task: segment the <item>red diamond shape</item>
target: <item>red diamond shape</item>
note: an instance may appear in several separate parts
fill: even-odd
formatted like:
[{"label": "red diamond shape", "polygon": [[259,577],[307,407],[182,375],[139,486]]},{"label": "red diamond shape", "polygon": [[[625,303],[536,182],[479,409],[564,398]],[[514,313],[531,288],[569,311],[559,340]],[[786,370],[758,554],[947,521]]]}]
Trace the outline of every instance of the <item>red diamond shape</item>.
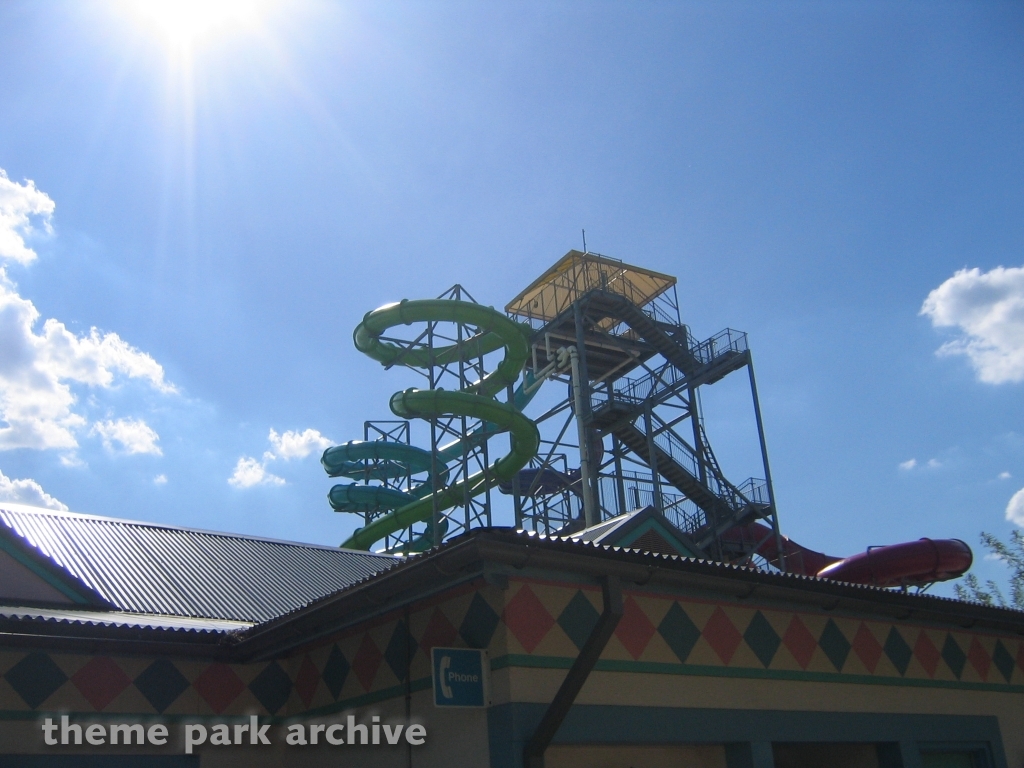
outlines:
[{"label": "red diamond shape", "polygon": [[368,634],[364,634],[363,638],[352,663],[352,668],[365,691],[370,690],[383,657],[381,652]]},{"label": "red diamond shape", "polygon": [[505,607],[503,616],[505,624],[528,653],[532,652],[555,624],[555,620],[550,614],[528,585],[524,585]]},{"label": "red diamond shape", "polygon": [[102,710],[127,687],[131,684],[131,680],[117,664],[111,659],[106,657],[95,657],[86,664],[71,677],[73,683],[95,710]]},{"label": "red diamond shape", "polygon": [[222,663],[214,663],[207,667],[192,685],[215,713],[221,713],[233,702],[245,687],[245,685],[231,667]]},{"label": "red diamond shape", "polygon": [[636,601],[631,596],[626,598],[623,605],[624,611],[615,631],[616,636],[634,659],[638,659],[645,649],[657,630]]},{"label": "red diamond shape", "polygon": [[742,636],[721,608],[717,607],[703,629],[702,635],[719,657],[724,664],[728,664],[742,641]]},{"label": "red diamond shape", "polygon": [[991,658],[988,653],[978,641],[976,637],[973,637],[971,643],[967,656],[968,659],[983,681],[986,680],[991,664]]},{"label": "red diamond shape", "polygon": [[883,650],[881,645],[862,621],[852,643],[852,648],[870,673],[874,673]]},{"label": "red diamond shape", "polygon": [[806,669],[810,662],[817,647],[817,640],[798,616],[794,615],[789,624],[783,638],[783,643],[800,665],[802,669]]},{"label": "red diamond shape", "polygon": [[439,608],[435,608],[420,639],[420,646],[429,654],[431,648],[451,646],[459,633],[445,615]]},{"label": "red diamond shape", "polygon": [[307,707],[310,705],[320,679],[320,672],[307,654],[303,659],[297,674],[294,685],[296,691]]},{"label": "red diamond shape", "polygon": [[941,654],[932,641],[923,630],[919,634],[914,649],[914,655],[931,678],[933,678],[941,659]]}]

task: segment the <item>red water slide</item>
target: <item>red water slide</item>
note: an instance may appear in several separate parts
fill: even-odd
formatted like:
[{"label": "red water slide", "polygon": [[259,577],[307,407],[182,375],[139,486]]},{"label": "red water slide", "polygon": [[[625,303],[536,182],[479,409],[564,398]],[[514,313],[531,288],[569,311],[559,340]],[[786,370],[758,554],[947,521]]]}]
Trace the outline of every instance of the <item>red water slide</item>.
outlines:
[{"label": "red water slide", "polygon": [[[916,586],[956,578],[962,575],[972,566],[973,555],[967,544],[957,539],[933,540],[928,538],[888,546],[870,547],[867,551],[844,558],[833,557],[804,547],[783,536],[781,540],[786,563],[786,570],[790,572],[848,582],[883,587]],[[758,522],[734,528],[723,534],[723,543],[738,545],[752,550],[776,566],[779,562],[779,552],[772,529]]]}]

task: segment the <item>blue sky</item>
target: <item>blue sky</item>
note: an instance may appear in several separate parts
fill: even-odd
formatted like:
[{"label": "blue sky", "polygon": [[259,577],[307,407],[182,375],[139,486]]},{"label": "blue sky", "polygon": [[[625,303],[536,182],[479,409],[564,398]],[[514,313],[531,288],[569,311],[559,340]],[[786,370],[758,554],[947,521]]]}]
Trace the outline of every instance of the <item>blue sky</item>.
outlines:
[{"label": "blue sky", "polygon": [[[586,234],[591,250],[677,276],[684,320],[703,338],[727,326],[750,332],[783,531],[804,545],[838,555],[923,536],[965,538],[975,549],[981,529],[1003,536],[1023,521],[1024,427],[1024,10],[1019,3],[324,3],[265,4],[244,23],[229,18],[184,45],[129,2],[6,2],[0,10],[0,264],[0,493],[27,502],[48,496],[76,511],[327,543],[345,539],[356,520],[330,512],[324,497],[331,484],[316,462],[324,444],[361,437],[364,419],[389,418],[389,393],[417,383],[412,373],[384,370],[351,347],[351,331],[364,312],[388,301],[435,296],[458,281],[483,303],[502,306]],[[740,479],[756,472],[749,407],[739,386],[725,381],[706,395],[709,434],[727,473]],[[999,575],[1000,565],[977,557],[979,576]]]}]

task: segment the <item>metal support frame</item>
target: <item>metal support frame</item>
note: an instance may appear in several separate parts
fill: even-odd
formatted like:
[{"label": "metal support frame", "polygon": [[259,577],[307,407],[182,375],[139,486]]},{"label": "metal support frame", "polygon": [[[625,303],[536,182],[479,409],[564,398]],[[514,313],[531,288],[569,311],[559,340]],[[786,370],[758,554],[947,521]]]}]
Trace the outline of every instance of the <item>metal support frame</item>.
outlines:
[{"label": "metal support frame", "polygon": [[[404,355],[416,355],[418,359],[426,359],[426,365],[419,363],[403,368],[423,377],[428,389],[466,390],[489,373],[484,353],[447,354],[443,360],[436,356],[436,348],[476,349],[471,345],[485,331],[468,323],[431,321],[417,328],[414,337],[381,336],[381,340],[402,351],[388,367],[401,366]],[[463,482],[475,473],[483,472],[485,477],[490,470],[489,442],[474,437],[485,424],[480,420],[452,414],[432,417],[424,421],[429,431],[429,477],[425,480],[415,479],[408,473],[399,478],[376,479],[387,487],[407,491],[446,476],[448,484]],[[436,494],[431,494],[433,505],[431,517],[389,535],[383,540],[384,550],[393,552],[407,551],[414,546],[421,549],[424,544],[439,546],[445,537],[494,524],[490,488],[474,497],[467,492],[459,505],[447,512],[438,507]],[[386,440],[410,444],[409,422],[377,421],[364,424],[364,439]],[[437,298],[476,303],[474,298],[461,286],[457,284]],[[458,455],[439,458],[439,450],[458,442],[462,447]],[[362,514],[366,525],[389,510],[377,509]],[[374,460],[366,460],[368,483]],[[401,433],[385,428],[391,424],[400,424]],[[507,397],[512,398],[514,390],[510,386]],[[448,467],[447,476],[442,467],[442,460]]]},{"label": "metal support frame", "polygon": [[747,365],[755,418],[761,453],[766,486],[771,515],[771,523],[778,556],[778,565],[781,570],[786,571],[785,553],[782,540],[768,457],[767,448],[757,390],[752,357],[748,350],[748,358]]},{"label": "metal support frame", "polygon": [[[753,368],[745,334],[729,329],[697,342],[680,319],[674,279],[646,271],[663,285],[653,294],[640,283],[629,284],[629,275],[645,272],[593,254],[576,254],[570,270],[553,278],[552,288],[568,299],[542,321],[526,316],[534,331],[531,341],[532,385],[521,393],[529,396],[547,379],[547,392],[557,391],[556,382],[570,386],[569,394],[534,419],[541,431],[540,450],[525,469],[500,488],[513,498],[502,510],[515,525],[542,533],[564,535],[649,504],[698,543],[706,557],[740,562],[747,553],[722,539],[723,532],[756,518],[770,520],[780,558],[774,563],[785,569],[781,534]],[[747,366],[765,481],[750,479],[736,486],[726,478],[706,438],[699,389]],[[381,339],[421,359],[429,349],[428,366],[410,368],[422,375],[430,389],[465,389],[486,375],[484,354],[433,356],[436,348],[462,347],[478,337],[482,329],[459,323],[430,322],[414,337]],[[485,424],[465,417],[440,415],[429,419],[432,479],[445,475],[449,485],[490,469],[488,441],[476,434]],[[389,551],[406,550],[495,523],[490,490],[472,498],[467,491],[459,506],[449,511],[434,506],[431,518],[390,536],[385,543]],[[476,301],[458,284],[438,298]],[[422,481],[409,476],[393,480],[396,489],[410,489]],[[517,396],[512,384],[504,395],[511,403]]]},{"label": "metal support frame", "polygon": [[585,523],[588,527],[600,522],[600,511],[596,502],[594,468],[590,458],[591,436],[591,396],[589,375],[586,356],[585,327],[582,307],[579,301],[573,303],[573,316],[575,328],[576,346],[569,350],[572,368],[575,409],[579,438],[581,482]]},{"label": "metal support frame", "polygon": [[[577,254],[571,269],[552,278],[550,289],[569,299],[545,311],[543,295],[536,319],[521,302],[514,317],[528,320],[533,328],[532,359],[534,376],[548,375],[557,349],[575,347],[570,395],[536,419],[542,435],[542,451],[529,469],[538,473],[571,471],[557,468],[556,461],[579,459],[579,478],[568,486],[566,495],[522,487],[516,502],[516,524],[546,534],[561,534],[651,504],[671,523],[701,543],[705,557],[741,563],[746,554],[721,540],[725,531],[759,517],[771,521],[778,548],[782,544],[762,422],[745,333],[728,328],[704,340],[694,339],[688,326],[681,322],[675,285],[651,299],[637,299],[636,287],[622,286],[608,259],[586,266],[593,254]],[[751,377],[751,390],[765,480],[751,478],[737,485],[727,479],[708,441],[701,406],[701,389],[746,366]],[[578,523],[566,513],[573,496],[583,511]],[[598,459],[597,440],[603,442],[604,458]],[[576,429],[567,433],[574,418]]]}]

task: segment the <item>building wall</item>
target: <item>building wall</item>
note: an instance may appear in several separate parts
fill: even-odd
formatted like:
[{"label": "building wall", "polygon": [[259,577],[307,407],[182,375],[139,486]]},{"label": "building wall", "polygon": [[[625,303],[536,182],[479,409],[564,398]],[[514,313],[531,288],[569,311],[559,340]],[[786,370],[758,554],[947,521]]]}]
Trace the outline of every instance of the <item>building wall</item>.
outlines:
[{"label": "building wall", "polygon": [[[998,766],[1024,764],[1024,643],[1016,637],[825,611],[812,612],[748,601],[703,600],[638,588],[625,590],[625,614],[556,741],[565,766],[581,756],[580,748],[609,741],[659,749],[701,742],[701,760],[713,762],[727,741],[815,741],[824,731],[831,741],[932,742],[931,733],[946,733],[953,741],[995,741],[993,759]],[[505,588],[478,581],[310,644],[283,660],[240,665],[176,658],[74,654],[0,647],[0,753],[47,753],[37,723],[42,714],[64,711],[76,718],[148,717],[171,723],[224,721],[255,714],[282,726],[290,719],[332,721],[351,712],[404,722],[407,713],[428,727],[427,746],[412,748],[415,766],[452,765],[454,750],[461,765],[519,765],[522,743],[552,697],[602,610],[598,587],[562,579],[513,576]],[[431,701],[429,649],[438,646],[487,647],[492,667],[492,706],[489,711],[436,709]],[[303,765],[336,759],[336,749],[282,748],[203,748],[203,765],[276,764],[300,758]],[[366,748],[365,765],[408,765],[408,749]],[[595,732],[588,722],[627,723]],[[711,724],[695,730],[687,722]],[[731,728],[709,727],[726,721]]]}]

